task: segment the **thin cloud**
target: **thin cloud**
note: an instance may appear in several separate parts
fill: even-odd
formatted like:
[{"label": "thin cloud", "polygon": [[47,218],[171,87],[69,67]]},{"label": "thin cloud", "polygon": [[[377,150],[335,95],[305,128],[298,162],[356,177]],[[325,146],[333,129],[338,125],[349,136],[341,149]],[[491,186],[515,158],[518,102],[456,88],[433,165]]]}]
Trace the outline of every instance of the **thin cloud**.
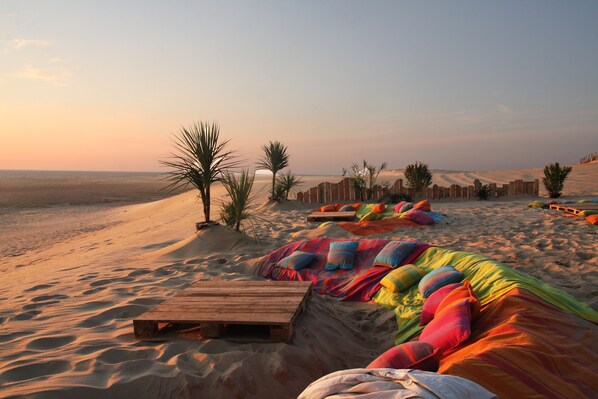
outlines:
[{"label": "thin cloud", "polygon": [[53,44],[53,41],[49,40],[29,39],[13,39],[9,42],[9,46],[13,49],[17,49],[16,50],[26,47],[31,46],[35,47],[44,46],[48,46]]},{"label": "thin cloud", "polygon": [[511,114],[514,112],[512,108],[507,105],[499,103],[496,105],[497,110],[503,113]]},{"label": "thin cloud", "polygon": [[62,86],[66,85],[67,80],[71,75],[71,71],[64,69],[52,69],[36,68],[32,66],[28,65],[15,74],[14,77],[22,79],[35,80],[39,80],[48,82],[58,86]]}]

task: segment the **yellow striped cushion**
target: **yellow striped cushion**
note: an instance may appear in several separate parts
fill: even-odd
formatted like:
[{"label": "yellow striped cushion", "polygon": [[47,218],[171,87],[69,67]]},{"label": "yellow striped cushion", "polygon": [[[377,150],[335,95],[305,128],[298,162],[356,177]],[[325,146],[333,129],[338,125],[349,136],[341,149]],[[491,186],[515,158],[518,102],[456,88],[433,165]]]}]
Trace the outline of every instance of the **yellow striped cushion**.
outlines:
[{"label": "yellow striped cushion", "polygon": [[409,264],[395,269],[389,273],[379,283],[393,293],[398,293],[403,292],[410,288],[419,282],[422,277],[426,274],[426,271],[414,265]]}]

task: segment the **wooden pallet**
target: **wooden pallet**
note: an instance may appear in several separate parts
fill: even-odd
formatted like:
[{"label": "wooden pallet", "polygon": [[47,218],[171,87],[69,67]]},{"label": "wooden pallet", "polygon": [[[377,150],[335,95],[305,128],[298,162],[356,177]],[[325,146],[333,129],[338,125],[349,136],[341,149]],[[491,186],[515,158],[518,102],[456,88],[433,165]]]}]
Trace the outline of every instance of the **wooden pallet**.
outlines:
[{"label": "wooden pallet", "polygon": [[564,211],[576,215],[580,213],[585,210],[598,210],[598,204],[594,203],[583,203],[579,204],[551,204],[549,209],[556,209],[554,210]]},{"label": "wooden pallet", "polygon": [[144,340],[164,340],[172,337],[173,327],[181,326],[188,330],[191,327],[199,327],[202,338],[222,338],[230,327],[242,325],[247,326],[259,326],[267,330],[267,334],[257,339],[272,342],[291,342],[293,322],[303,309],[311,289],[311,282],[259,280],[261,281],[207,281],[197,282],[133,320],[135,337]]},{"label": "wooden pallet", "polygon": [[322,221],[352,221],[355,219],[356,211],[342,212],[322,212],[316,211],[307,216],[307,221],[311,222]]}]

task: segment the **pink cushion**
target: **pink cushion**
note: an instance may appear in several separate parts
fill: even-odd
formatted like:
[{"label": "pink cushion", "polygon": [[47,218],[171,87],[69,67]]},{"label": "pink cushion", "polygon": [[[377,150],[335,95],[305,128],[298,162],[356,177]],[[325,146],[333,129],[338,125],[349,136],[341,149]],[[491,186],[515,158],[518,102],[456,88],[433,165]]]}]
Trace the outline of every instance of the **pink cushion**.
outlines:
[{"label": "pink cushion", "polygon": [[441,349],[444,354],[457,347],[471,336],[471,307],[468,299],[462,299],[451,304],[436,315],[432,321],[424,328],[419,338],[420,341],[429,343],[435,347]]},{"label": "pink cushion", "polygon": [[435,223],[433,218],[430,216],[425,212],[418,210],[414,209],[410,209],[405,216],[405,217],[421,225],[430,225]]},{"label": "pink cushion", "polygon": [[393,209],[395,213],[401,213],[401,208],[407,203],[404,201],[402,201],[395,205]]},{"label": "pink cushion", "polygon": [[453,283],[440,288],[431,294],[425,301],[422,308],[422,312],[420,316],[420,325],[425,325],[429,323],[434,317],[437,308],[441,301],[453,290],[464,285],[461,283]]},{"label": "pink cushion", "polygon": [[430,344],[418,341],[412,341],[393,347],[382,354],[367,366],[368,369],[377,368],[413,369],[435,372],[438,370],[439,364],[440,351]]}]

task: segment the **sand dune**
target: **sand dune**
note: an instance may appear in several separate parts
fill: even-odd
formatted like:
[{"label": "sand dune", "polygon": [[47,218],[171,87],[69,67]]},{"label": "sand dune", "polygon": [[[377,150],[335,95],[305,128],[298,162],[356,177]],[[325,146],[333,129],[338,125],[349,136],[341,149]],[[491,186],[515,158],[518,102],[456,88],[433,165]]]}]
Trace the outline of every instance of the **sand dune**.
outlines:
[{"label": "sand dune", "polygon": [[[196,280],[220,279],[225,280],[254,279],[248,272],[255,259],[287,243],[316,236],[353,237],[348,232],[335,225],[321,228],[304,220],[310,207],[298,203],[268,204],[266,188],[258,194],[256,211],[260,217],[255,230],[259,240],[221,228],[195,234],[194,222],[200,220],[201,208],[193,191],[154,202],[103,209],[63,211],[61,232],[82,223],[75,233],[56,240],[50,223],[38,225],[34,251],[21,244],[19,256],[4,257],[1,262],[0,301],[0,397],[22,396],[43,398],[120,397],[135,395],[151,398],[180,397],[241,398],[293,398],[319,376],[339,369],[361,367],[392,345],[396,326],[393,314],[369,303],[340,303],[332,298],[313,295],[303,316],[298,320],[292,344],[235,343],[222,340],[176,340],[160,343],[139,342],[133,338],[132,319]],[[490,256],[574,295],[598,311],[598,244],[596,227],[574,218],[566,218],[557,212],[526,208],[527,198],[512,201],[432,203],[433,210],[448,214],[452,222],[429,227],[403,229],[384,237],[411,238],[456,250],[464,250]],[[473,178],[500,183],[516,178],[539,178],[541,169],[513,171],[471,172],[436,172],[435,183],[467,183]],[[577,165],[565,186],[566,197],[598,197],[598,164]],[[25,222],[21,230],[3,231],[1,236],[9,246],[30,240],[36,216]],[[319,177],[307,177],[304,189],[323,180]],[[214,197],[223,198],[223,188],[216,188]],[[85,230],[86,220],[94,222],[96,227]],[[259,182],[259,187],[267,187],[267,182]]]}]

